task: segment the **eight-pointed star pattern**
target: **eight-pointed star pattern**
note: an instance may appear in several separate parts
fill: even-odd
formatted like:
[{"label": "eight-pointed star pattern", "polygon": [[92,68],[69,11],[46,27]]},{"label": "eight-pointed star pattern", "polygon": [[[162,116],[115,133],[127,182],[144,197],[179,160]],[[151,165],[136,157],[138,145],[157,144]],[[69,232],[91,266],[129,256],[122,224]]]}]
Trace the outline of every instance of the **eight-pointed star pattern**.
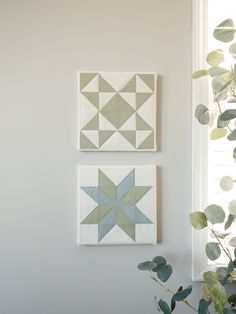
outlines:
[{"label": "eight-pointed star pattern", "polygon": [[133,150],[156,150],[156,73],[137,73],[115,72],[104,72],[100,73],[96,72],[79,72],[79,89],[80,93],[79,100],[80,127],[79,142],[79,148],[82,150],[120,150],[126,151]]},{"label": "eight-pointed star pattern", "polygon": [[117,186],[98,168],[98,186],[81,187],[81,189],[87,193],[98,205],[86,218],[82,220],[81,224],[94,224],[98,225],[98,243],[111,231],[113,227],[117,225],[135,242],[135,224],[152,224],[153,222],[146,216],[142,212],[136,205],[152,187],[150,186],[135,186],[135,169],[132,170]]}]

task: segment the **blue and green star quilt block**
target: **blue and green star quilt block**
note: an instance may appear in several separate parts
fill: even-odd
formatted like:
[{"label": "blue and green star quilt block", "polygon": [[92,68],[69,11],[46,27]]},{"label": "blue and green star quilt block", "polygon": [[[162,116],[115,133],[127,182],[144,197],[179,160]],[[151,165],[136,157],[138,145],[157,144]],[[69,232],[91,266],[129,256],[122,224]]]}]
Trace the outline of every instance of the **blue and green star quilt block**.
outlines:
[{"label": "blue and green star quilt block", "polygon": [[157,77],[156,73],[112,72],[78,72],[78,89],[79,93],[78,98],[79,102],[78,115],[79,124],[78,145],[78,149],[86,151],[156,151],[156,104],[157,94],[156,85]]},{"label": "blue and green star quilt block", "polygon": [[118,244],[156,244],[156,219],[156,166],[80,166],[78,169],[78,243],[87,245]]}]

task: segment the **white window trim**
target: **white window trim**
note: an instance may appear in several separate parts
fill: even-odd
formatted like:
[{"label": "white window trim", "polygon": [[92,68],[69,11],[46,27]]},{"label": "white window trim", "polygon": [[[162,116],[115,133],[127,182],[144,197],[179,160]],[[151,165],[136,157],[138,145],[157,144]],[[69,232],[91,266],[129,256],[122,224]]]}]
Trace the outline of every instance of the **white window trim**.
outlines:
[{"label": "white window trim", "polygon": [[[192,211],[201,210],[206,207],[207,197],[207,158],[208,146],[207,129],[198,123],[194,116],[195,109],[198,104],[208,104],[208,87],[204,79],[192,80],[192,114],[193,112],[192,121]],[[192,50],[193,48],[192,65],[192,72],[205,68],[205,57],[207,50],[207,35],[206,31],[207,21],[207,0],[193,0],[192,16],[193,26],[192,24],[193,33]],[[200,231],[193,229],[192,234],[192,280],[197,281],[201,281],[203,278],[203,273],[208,267],[208,260],[205,253],[205,244],[207,241],[207,230],[202,230]]]},{"label": "white window trim", "polygon": [[[208,181],[207,170],[208,164],[208,128],[202,125],[196,120],[194,115],[195,109],[198,104],[203,104],[207,105],[209,101],[209,92],[207,79],[202,79],[196,80],[192,80],[192,211],[202,210],[207,207]],[[208,50],[207,43],[207,0],[193,0],[192,18],[193,22],[192,26],[193,32],[193,36],[192,47],[193,51],[192,60],[192,72],[202,69],[207,67],[205,59]],[[208,259],[205,252],[205,246],[208,240],[208,229],[198,230],[192,229],[192,281],[203,281],[203,272],[210,270],[214,271],[217,267],[228,265],[216,262],[209,265]],[[234,276],[234,280],[236,280],[236,276]]]}]

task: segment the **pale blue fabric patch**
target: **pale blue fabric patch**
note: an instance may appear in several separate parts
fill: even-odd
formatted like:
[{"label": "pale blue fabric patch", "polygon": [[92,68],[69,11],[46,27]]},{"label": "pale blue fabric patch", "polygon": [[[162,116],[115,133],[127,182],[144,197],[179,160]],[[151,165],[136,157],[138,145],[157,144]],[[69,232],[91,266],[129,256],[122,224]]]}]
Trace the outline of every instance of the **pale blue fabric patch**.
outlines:
[{"label": "pale blue fabric patch", "polygon": [[83,190],[93,199],[100,205],[105,205],[112,204],[114,201],[109,198],[106,193],[102,191],[100,187],[81,187],[82,191]]},{"label": "pale blue fabric patch", "polygon": [[135,169],[133,169],[120,183],[117,187],[117,201],[119,201],[131,191],[135,186]]},{"label": "pale blue fabric patch", "polygon": [[101,221],[98,225],[98,241],[100,242],[103,238],[116,224],[116,208],[114,207]]}]

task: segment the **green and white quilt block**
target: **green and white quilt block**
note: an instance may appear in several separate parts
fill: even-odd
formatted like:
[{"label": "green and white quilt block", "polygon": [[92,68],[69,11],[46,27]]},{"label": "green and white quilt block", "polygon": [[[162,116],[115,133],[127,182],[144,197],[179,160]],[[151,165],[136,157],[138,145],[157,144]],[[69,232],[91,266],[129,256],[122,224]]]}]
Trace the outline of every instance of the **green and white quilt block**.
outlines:
[{"label": "green and white quilt block", "polygon": [[155,73],[105,72],[78,72],[79,107],[78,112],[79,129],[78,140],[78,149],[86,151],[155,151],[156,149],[156,85],[157,75]]},{"label": "green and white quilt block", "polygon": [[157,230],[156,203],[156,166],[80,166],[78,169],[78,244],[90,245],[121,244],[156,244]]}]

